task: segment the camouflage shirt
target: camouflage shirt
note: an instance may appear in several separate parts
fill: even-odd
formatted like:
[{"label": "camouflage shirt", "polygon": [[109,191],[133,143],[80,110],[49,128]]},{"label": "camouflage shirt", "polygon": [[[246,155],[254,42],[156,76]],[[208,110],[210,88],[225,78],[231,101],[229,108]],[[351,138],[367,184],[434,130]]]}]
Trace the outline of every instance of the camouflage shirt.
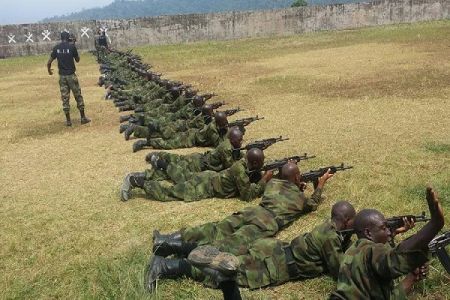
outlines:
[{"label": "camouflage shirt", "polygon": [[346,252],[340,267],[337,286],[337,290],[332,294],[331,299],[406,299],[406,296],[401,286],[394,286],[395,279],[412,271],[419,266],[424,264],[427,259],[426,253],[419,251],[401,251],[398,246],[393,248],[388,244],[375,243],[365,238],[357,240]]},{"label": "camouflage shirt", "polygon": [[[219,197],[227,198],[238,197],[242,200],[249,201],[261,196],[264,191],[266,184],[262,179],[257,183],[251,183],[247,171],[247,163],[243,160],[241,160],[236,162],[228,169],[222,171],[211,178],[212,187],[216,195]],[[205,172],[211,172],[210,170]]]},{"label": "camouflage shirt", "polygon": [[326,222],[316,227],[310,232],[299,236],[291,241],[291,246],[296,264],[301,273],[300,278],[314,278],[326,273],[330,274],[335,279],[337,279],[340,263],[344,255],[348,243],[344,243],[343,237],[337,232],[335,223],[331,220],[327,220]]},{"label": "camouflage shirt", "polygon": [[[225,139],[214,149],[205,153],[204,154],[202,159],[206,166],[206,170],[221,171],[231,167],[235,160],[233,157],[233,147],[230,142],[229,139]],[[236,160],[243,158],[241,154]]]},{"label": "camouflage shirt", "polygon": [[274,214],[278,224],[284,227],[290,224],[294,221],[298,219],[299,216],[310,212],[316,210],[321,201],[321,197],[322,189],[316,189],[310,198],[306,197],[304,193],[300,191],[297,185],[286,180],[282,180],[274,178],[269,181],[269,182],[264,192],[260,205],[269,210]]},{"label": "camouflage shirt", "polygon": [[210,122],[207,126],[206,124],[202,129],[191,129],[194,133],[194,137],[195,141],[194,144],[195,146],[204,147],[216,147],[218,146],[220,142],[224,140],[224,136],[221,135],[215,121]]}]

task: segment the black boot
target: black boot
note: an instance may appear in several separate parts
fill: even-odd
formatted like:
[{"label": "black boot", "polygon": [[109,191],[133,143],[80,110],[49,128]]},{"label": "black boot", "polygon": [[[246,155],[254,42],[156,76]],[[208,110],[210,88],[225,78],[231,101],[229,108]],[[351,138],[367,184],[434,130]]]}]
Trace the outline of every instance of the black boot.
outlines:
[{"label": "black boot", "polygon": [[131,193],[131,190],[136,187],[141,188],[145,187],[144,186],[145,180],[145,173],[143,172],[139,172],[135,173],[131,173],[127,175],[124,179],[120,192],[122,201],[128,201],[130,197]]},{"label": "black boot", "polygon": [[129,140],[131,135],[134,133],[135,127],[137,125],[131,124],[130,124],[124,132],[124,136],[125,140]]},{"label": "black boot", "polygon": [[121,123],[128,121],[129,121],[132,116],[131,113],[130,115],[126,115],[120,116],[119,121]]},{"label": "black boot", "polygon": [[72,126],[72,124],[70,116],[70,112],[65,112],[66,122],[66,126],[70,126],[68,127]]},{"label": "black boot", "polygon": [[171,234],[163,235],[159,233],[156,229],[153,233],[153,250],[154,254],[159,256],[166,257],[170,255],[175,254],[180,257],[187,257],[191,251],[197,247],[196,243],[188,242],[184,242],[182,239],[181,232],[178,231]]},{"label": "black boot", "polygon": [[147,140],[140,140],[136,141],[133,145],[133,153],[143,149],[143,148],[147,146]]},{"label": "black boot", "polygon": [[129,125],[130,124],[121,124],[119,127],[119,133],[122,133],[128,129]]},{"label": "black boot", "polygon": [[183,276],[191,277],[191,264],[184,259],[167,259],[163,257],[159,256],[152,256],[146,268],[144,278],[144,285],[146,290],[151,293],[155,292],[156,284],[157,279],[172,279],[179,278]]},{"label": "black boot", "polygon": [[90,122],[91,122],[91,120],[85,116],[85,114],[84,110],[80,110],[81,122],[81,124],[86,124]]}]

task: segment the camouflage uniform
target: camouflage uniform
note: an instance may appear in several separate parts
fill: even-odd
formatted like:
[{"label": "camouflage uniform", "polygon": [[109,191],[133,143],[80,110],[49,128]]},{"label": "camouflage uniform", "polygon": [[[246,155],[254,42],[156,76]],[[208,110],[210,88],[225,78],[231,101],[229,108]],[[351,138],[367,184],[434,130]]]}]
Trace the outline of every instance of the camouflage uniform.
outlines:
[{"label": "camouflage uniform", "polygon": [[375,243],[366,239],[359,239],[347,250],[341,264],[338,280],[336,292],[332,293],[330,299],[406,299],[406,295],[401,285],[394,286],[394,279],[411,272],[416,268],[424,264],[427,260],[427,253],[418,250],[414,251],[401,251],[398,246],[393,248],[388,244]]},{"label": "camouflage uniform", "polygon": [[59,75],[59,83],[61,95],[63,106],[63,111],[67,113],[70,111],[70,105],[69,101],[70,95],[71,90],[77,103],[77,108],[80,110],[84,110],[84,103],[79,84],[76,74],[72,74],[70,75]]},{"label": "camouflage uniform", "polygon": [[[255,289],[272,285],[279,285],[289,281],[303,279],[314,278],[322,275],[326,273],[333,275],[338,275],[339,264],[343,257],[348,244],[336,230],[336,226],[333,221],[328,220],[315,228],[311,232],[299,236],[292,240],[290,244],[273,238],[267,238],[259,239],[250,245],[246,253],[238,256],[239,262],[238,272],[236,280],[240,286]],[[203,275],[194,268],[193,276],[195,280],[204,281],[206,285],[211,285],[211,280]],[[286,248],[293,255],[288,257]]]},{"label": "camouflage uniform", "polygon": [[309,199],[300,191],[296,185],[288,181],[272,178],[266,186],[260,205],[255,207],[248,207],[218,222],[207,223],[202,225],[185,229],[182,232],[182,239],[186,242],[194,242],[199,245],[210,244],[217,246],[223,251],[231,252],[236,255],[242,254],[247,252],[249,244],[257,239],[276,235],[279,231],[286,227],[301,216],[309,212],[316,210],[321,200],[321,189],[316,189]]},{"label": "camouflage uniform", "polygon": [[146,178],[153,180],[171,180],[176,183],[182,182],[190,179],[195,174],[206,170],[210,170],[218,172],[231,167],[234,162],[242,158],[241,153],[233,154],[234,147],[230,143],[229,139],[225,139],[215,148],[202,154],[196,153],[184,156],[162,152],[157,154],[168,163],[167,170],[160,170],[152,169],[146,170]]},{"label": "camouflage uniform", "polygon": [[165,140],[161,138],[149,139],[147,145],[152,147],[155,149],[176,149],[180,148],[203,147],[217,147],[220,142],[224,140],[224,135],[220,134],[216,124],[213,120],[211,123],[205,126],[201,129],[190,129],[184,132],[180,133],[174,137],[170,139]]},{"label": "camouflage uniform", "polygon": [[156,125],[155,122],[152,124],[156,130],[150,130],[148,126],[136,126],[134,129],[134,137],[139,138],[158,138],[169,139],[177,134],[177,133],[186,131],[191,128],[196,129],[200,129],[207,125],[205,122],[205,118],[202,114],[198,114],[191,119],[187,120],[180,119],[175,121],[160,120]]},{"label": "camouflage uniform", "polygon": [[179,183],[173,186],[168,187],[164,185],[159,181],[149,180],[146,178],[144,185],[144,189],[148,198],[160,201],[185,201],[187,202],[216,197],[219,198],[229,198],[238,197],[242,200],[249,201],[260,196],[263,192],[266,184],[261,180],[257,183],[251,183],[247,174],[247,163],[243,161],[237,161],[230,168],[218,173],[213,171],[206,171],[196,174],[190,180]]}]

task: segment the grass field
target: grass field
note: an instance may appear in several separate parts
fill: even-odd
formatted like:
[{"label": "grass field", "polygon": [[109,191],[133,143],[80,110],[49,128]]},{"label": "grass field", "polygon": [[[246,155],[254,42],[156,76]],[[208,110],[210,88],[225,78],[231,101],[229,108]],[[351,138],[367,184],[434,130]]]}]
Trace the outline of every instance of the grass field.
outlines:
[{"label": "grass field", "polygon": [[[327,199],[316,212],[302,218],[277,237],[287,240],[311,229],[328,216],[331,205],[337,199],[349,199],[359,209],[369,207],[378,208],[388,216],[410,213],[418,214],[425,210],[424,189],[429,182],[438,190],[446,212],[450,206],[450,21],[435,22],[303,35],[299,36],[138,48],[134,50],[166,77],[190,83],[204,92],[214,92],[231,107],[239,106],[246,109],[231,119],[255,115],[264,116],[266,120],[256,122],[247,128],[246,140],[283,135],[291,139],[267,149],[267,158],[275,158],[307,152],[318,157],[301,165],[302,170],[343,162],[354,165],[353,170],[336,175],[325,189]],[[0,60],[0,183],[2,187],[0,191],[0,299],[75,299],[152,298],[143,291],[143,271],[151,250],[151,233],[156,227],[166,232],[219,219],[249,205],[257,205],[258,201],[243,203],[233,199],[226,200],[212,199],[191,203],[160,203],[143,199],[142,195],[124,203],[119,201],[118,190],[125,173],[144,169],[146,151],[131,153],[132,140],[126,143],[118,132],[118,113],[110,102],[102,100],[104,90],[96,86],[98,67],[91,54],[83,54],[78,70],[88,115],[94,121],[82,127],[72,98],[73,128],[65,128],[56,76],[48,77],[45,66],[48,56],[41,56]],[[335,285],[330,278],[323,277],[257,291],[242,290],[245,299],[324,299]],[[160,280],[156,299],[220,299],[220,293],[187,280]],[[450,299],[450,277],[434,259],[429,278],[417,287],[413,297],[420,299]],[[450,220],[448,212],[446,228],[450,228]]]}]

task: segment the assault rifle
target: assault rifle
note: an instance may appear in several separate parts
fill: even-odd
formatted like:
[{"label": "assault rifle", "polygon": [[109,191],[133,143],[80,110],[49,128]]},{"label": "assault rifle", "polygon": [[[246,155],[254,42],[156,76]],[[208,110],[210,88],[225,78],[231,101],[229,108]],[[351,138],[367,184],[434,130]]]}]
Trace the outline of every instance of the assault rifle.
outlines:
[{"label": "assault rifle", "polygon": [[430,251],[436,255],[443,266],[447,272],[448,273],[450,274],[450,258],[445,248],[449,243],[450,245],[450,231],[448,231],[436,237],[429,243],[429,247]]},{"label": "assault rifle", "polygon": [[287,162],[291,160],[295,160],[297,162],[308,159],[315,158],[315,156],[309,156],[305,153],[304,155],[300,156],[294,156],[285,158],[278,160],[273,161],[266,164],[261,168],[259,169],[246,171],[248,172],[248,174],[250,182],[255,183],[260,181],[262,177],[262,171],[266,171],[279,169],[283,167]]},{"label": "assault rifle", "polygon": [[[402,219],[407,218],[408,220],[412,220],[416,223],[417,222],[426,222],[430,220],[430,218],[428,218],[427,219],[425,211],[424,213],[423,211],[421,215],[408,215],[396,216],[386,219],[387,223],[387,227],[390,229],[391,233],[395,232],[395,230],[404,226],[405,226],[404,220]],[[352,234],[356,233],[355,229],[348,229],[339,231],[342,235]]]},{"label": "assault rifle", "polygon": [[264,119],[264,117],[260,118],[257,116],[255,117],[250,117],[237,120],[234,121],[229,123],[228,126],[230,128],[236,126],[240,129],[242,133],[245,133],[245,126],[247,126],[251,123],[258,120]]},{"label": "assault rifle", "polygon": [[352,167],[354,166],[344,166],[344,163],[340,163],[342,164],[338,166],[331,166],[320,168],[316,170],[312,170],[308,172],[302,174],[302,181],[305,182],[314,182],[316,181],[322,176],[330,169],[331,174],[333,174],[339,171],[343,171],[354,168]]},{"label": "assault rifle", "polygon": [[206,101],[212,98],[213,97],[217,96],[217,94],[213,93],[205,93],[207,94],[198,95],[204,99],[204,101]]},{"label": "assault rifle", "polygon": [[272,162],[270,162],[264,165],[259,171],[264,171],[275,170],[280,168],[284,166],[287,162],[292,160],[297,162],[314,158],[317,156],[308,156],[306,152],[305,154],[304,154],[300,156],[293,156],[281,159],[282,160],[276,160]]},{"label": "assault rifle", "polygon": [[252,142],[241,148],[239,149],[242,150],[248,150],[252,148],[257,148],[263,150],[267,149],[270,146],[278,142],[289,140],[289,138],[284,138],[281,136],[277,138],[271,138],[260,140],[259,140]]},{"label": "assault rifle", "polygon": [[221,101],[217,102],[211,103],[212,108],[215,109],[216,109],[224,105],[226,103],[224,102],[219,102]]},{"label": "assault rifle", "polygon": [[237,113],[238,112],[243,111],[242,108],[241,110],[239,106],[238,108],[230,109],[223,111],[226,115],[227,117],[230,116],[231,116]]}]

